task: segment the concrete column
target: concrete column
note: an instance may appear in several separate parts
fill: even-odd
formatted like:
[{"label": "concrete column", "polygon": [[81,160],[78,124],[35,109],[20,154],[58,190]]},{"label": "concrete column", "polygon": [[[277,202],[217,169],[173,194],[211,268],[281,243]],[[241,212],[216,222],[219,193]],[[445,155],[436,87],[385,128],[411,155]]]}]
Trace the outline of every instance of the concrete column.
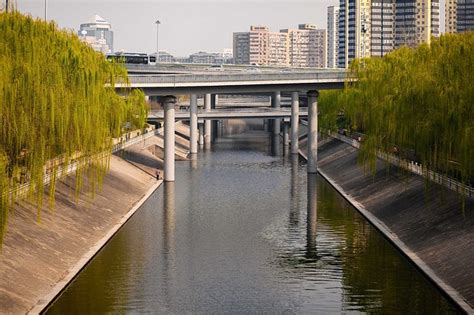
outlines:
[{"label": "concrete column", "polygon": [[204,145],[204,137],[205,139],[204,130],[204,123],[200,123],[198,124],[199,128],[199,145],[202,146]]},{"label": "concrete column", "polygon": [[[212,120],[211,123],[211,141],[214,143],[217,137],[218,127],[217,122],[216,120]],[[211,94],[211,109],[216,109],[217,104],[218,100],[218,95],[216,94]]]},{"label": "concrete column", "polygon": [[299,129],[299,96],[298,92],[293,92],[292,94],[291,115],[291,153],[294,154],[298,154],[299,145],[298,141],[299,133],[298,127]]},{"label": "concrete column", "polygon": [[[271,151],[274,156],[278,155],[280,151],[280,119],[274,119],[272,123],[272,128],[271,126],[272,134],[272,142],[271,140],[272,147]],[[281,95],[279,91],[276,91],[272,97],[272,109],[280,109],[281,105],[280,104],[281,99]]]},{"label": "concrete column", "polygon": [[[204,142],[207,148],[208,147],[210,146],[212,137],[211,132],[211,120],[205,120],[204,124],[204,133],[205,135]],[[206,111],[210,111],[211,109],[211,94],[205,94],[204,103],[204,110]]]},{"label": "concrete column", "polygon": [[307,173],[317,173],[317,158],[318,136],[318,110],[317,99],[319,95],[319,91],[308,91],[307,98],[308,96],[308,152]]},{"label": "concrete column", "polygon": [[164,124],[164,181],[169,182],[173,182],[175,179],[175,111],[176,97],[172,96],[167,96],[163,98],[164,114],[165,119]]},{"label": "concrete column", "polygon": [[287,122],[283,122],[283,143],[286,148],[289,144],[289,126]]},{"label": "concrete column", "polygon": [[196,94],[192,94],[190,98],[190,153],[193,154],[197,153],[198,147],[198,128],[197,123],[198,125],[197,116],[197,96]]}]

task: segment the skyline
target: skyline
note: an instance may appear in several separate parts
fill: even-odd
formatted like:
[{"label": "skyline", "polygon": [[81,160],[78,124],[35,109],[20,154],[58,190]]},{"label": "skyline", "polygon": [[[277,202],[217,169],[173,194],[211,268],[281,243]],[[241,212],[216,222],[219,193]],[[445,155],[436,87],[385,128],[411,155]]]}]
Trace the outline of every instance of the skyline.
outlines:
[{"label": "skyline", "polygon": [[[183,57],[199,51],[214,52],[220,52],[224,49],[232,48],[233,32],[244,32],[249,30],[250,25],[260,25],[267,26],[274,31],[287,28],[297,28],[298,24],[305,23],[316,24],[318,28],[327,28],[327,7],[332,5],[339,6],[339,0],[297,0],[293,1],[281,0],[272,1],[271,10],[269,4],[262,0],[244,0],[239,2],[228,0],[217,1],[213,0],[165,0],[158,3],[150,0],[133,1],[129,0],[70,0],[47,0],[47,19],[55,21],[60,28],[72,29],[76,33],[82,23],[87,22],[95,13],[111,23],[114,34],[114,51],[144,52],[151,53],[156,52],[156,19],[161,21],[159,33],[159,50],[167,52],[177,57]],[[44,19],[44,0],[17,1],[17,7],[20,12]],[[441,0],[440,5],[440,31],[444,33],[444,22],[445,0]],[[172,18],[179,15],[182,17],[182,21]],[[137,17],[135,24],[129,22]]]},{"label": "skyline", "polygon": [[[186,0],[154,2],[150,1],[123,1],[101,0],[95,1],[87,0],[81,1],[47,0],[47,19],[55,21],[60,28],[72,29],[77,33],[79,26],[89,20],[96,13],[110,23],[114,32],[114,51],[127,51],[152,53],[156,51],[156,19],[161,20],[159,31],[159,51],[166,51],[175,56],[186,56],[199,51],[218,52],[226,48],[232,48],[232,40],[233,32],[248,31],[250,25],[264,25],[275,31],[286,28],[296,28],[299,23],[308,23],[315,24],[321,28],[326,28],[326,22],[327,6],[339,4],[334,0],[319,0],[315,1],[305,0],[272,2],[270,10],[269,4],[262,1],[251,1],[245,0],[238,3],[234,1],[198,1]],[[17,2],[18,11],[40,18],[44,18],[44,0],[33,0],[26,2]],[[181,19],[172,18],[179,15]],[[135,19],[135,23],[129,22]]]}]

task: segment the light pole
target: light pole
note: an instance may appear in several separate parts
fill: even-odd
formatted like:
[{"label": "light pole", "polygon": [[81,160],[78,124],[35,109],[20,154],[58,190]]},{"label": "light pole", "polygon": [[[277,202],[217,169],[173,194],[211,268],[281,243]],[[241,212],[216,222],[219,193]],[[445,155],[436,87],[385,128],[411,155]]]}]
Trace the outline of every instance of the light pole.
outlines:
[{"label": "light pole", "polygon": [[46,22],[47,18],[47,0],[45,0],[44,9],[44,19]]},{"label": "light pole", "polygon": [[9,9],[8,11],[9,7],[9,0],[6,0],[6,13],[8,13]]},{"label": "light pole", "polygon": [[157,31],[156,48],[156,62],[158,65],[159,61],[159,48],[158,44],[159,34],[159,25],[162,23],[158,20],[155,22],[157,26]]}]

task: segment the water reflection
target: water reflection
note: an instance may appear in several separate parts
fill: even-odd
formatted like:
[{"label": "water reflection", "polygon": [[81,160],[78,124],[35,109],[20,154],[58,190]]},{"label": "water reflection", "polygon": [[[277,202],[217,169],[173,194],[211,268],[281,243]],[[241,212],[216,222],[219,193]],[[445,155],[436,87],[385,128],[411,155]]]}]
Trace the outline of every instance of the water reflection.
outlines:
[{"label": "water reflection", "polygon": [[317,235],[317,175],[316,174],[308,174],[307,181],[307,235],[306,258],[317,260],[317,243],[316,241]]},{"label": "water reflection", "polygon": [[291,202],[289,217],[290,228],[298,227],[299,223],[299,206],[300,202],[299,185],[300,187],[299,178],[299,157],[296,155],[291,155],[291,163],[290,186],[290,204]]},{"label": "water reflection", "polygon": [[176,246],[175,235],[176,224],[175,213],[175,182],[164,182],[163,203],[163,230],[162,263],[162,280],[163,284],[159,286],[162,288],[163,300],[167,309],[173,305],[173,289],[175,281],[176,261],[176,254],[175,250]]}]

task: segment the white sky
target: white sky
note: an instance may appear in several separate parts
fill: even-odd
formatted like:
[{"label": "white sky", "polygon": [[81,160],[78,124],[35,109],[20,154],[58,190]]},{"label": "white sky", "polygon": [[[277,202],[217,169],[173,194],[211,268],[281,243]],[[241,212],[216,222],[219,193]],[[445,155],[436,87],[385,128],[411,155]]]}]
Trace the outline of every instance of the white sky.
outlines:
[{"label": "white sky", "polygon": [[[78,30],[80,24],[85,22],[96,13],[111,23],[114,34],[114,50],[120,50],[150,53],[156,51],[156,26],[155,22],[158,18],[162,23],[159,27],[159,49],[166,51],[176,56],[185,56],[198,51],[218,52],[225,48],[232,48],[232,32],[247,31],[250,25],[265,25],[276,31],[285,28],[294,28],[301,23],[314,23],[320,28],[326,28],[327,12],[327,6],[338,5],[339,0],[241,0],[237,1],[227,0],[46,0],[12,0],[17,2],[17,8],[22,12],[37,17],[44,17],[45,1],[47,5],[47,20],[53,20],[62,28]],[[444,13],[444,0],[440,4],[440,9]],[[444,29],[444,20],[440,29]]]}]

